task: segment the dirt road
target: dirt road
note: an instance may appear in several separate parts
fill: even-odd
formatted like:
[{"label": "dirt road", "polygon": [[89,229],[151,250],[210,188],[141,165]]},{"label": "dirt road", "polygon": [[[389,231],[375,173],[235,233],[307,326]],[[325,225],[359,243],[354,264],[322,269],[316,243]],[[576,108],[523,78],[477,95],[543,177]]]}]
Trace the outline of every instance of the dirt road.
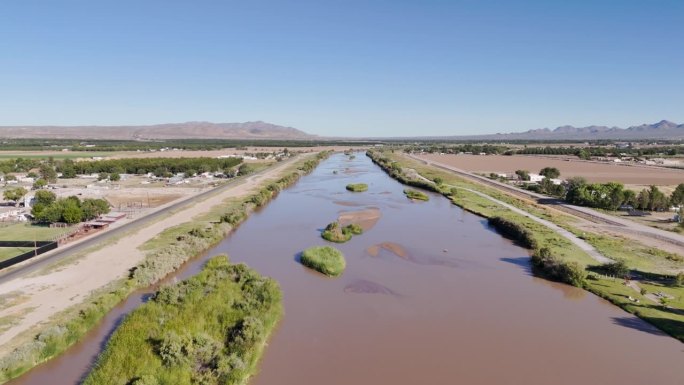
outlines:
[{"label": "dirt road", "polygon": [[[295,160],[291,160],[279,164],[260,173],[253,175],[218,193],[197,196],[190,205],[179,207],[172,206],[163,211],[164,217],[143,225],[135,224],[134,229],[122,236],[122,232],[104,234],[95,241],[104,246],[65,265],[41,275],[31,274],[36,268],[27,269],[0,284],[0,296],[18,299],[6,301],[0,312],[0,319],[12,320],[0,336],[0,346],[6,348],[9,341],[21,333],[31,329],[58,313],[84,300],[92,291],[103,287],[109,283],[126,275],[131,267],[143,260],[145,253],[139,249],[144,243],[166,229],[190,221],[195,217],[209,212],[227,199],[248,195],[265,179],[274,179],[281,176],[282,172]],[[53,264],[66,256],[62,255],[58,258],[41,265]],[[72,250],[69,254],[77,252]]]}]

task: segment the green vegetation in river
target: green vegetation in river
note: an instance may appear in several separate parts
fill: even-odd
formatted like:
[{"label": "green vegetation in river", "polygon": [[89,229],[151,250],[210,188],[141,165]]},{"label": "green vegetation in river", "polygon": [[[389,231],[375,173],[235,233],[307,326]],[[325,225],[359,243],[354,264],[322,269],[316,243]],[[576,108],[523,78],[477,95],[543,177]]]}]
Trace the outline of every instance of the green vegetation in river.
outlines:
[{"label": "green vegetation in river", "polygon": [[368,190],[368,185],[364,183],[357,183],[353,184],[349,184],[345,186],[348,191],[355,192],[364,192]]},{"label": "green vegetation in river", "polygon": [[243,264],[230,264],[227,256],[218,256],[210,260],[201,273],[180,283],[161,288],[150,301],[140,306],[129,315],[113,335],[92,371],[85,380],[84,385],[131,384],[187,385],[194,384],[243,384],[255,371],[267,340],[282,313],[281,292],[277,283],[272,279],[263,277]]},{"label": "green vegetation in river", "polygon": [[409,199],[415,200],[428,201],[429,199],[428,195],[422,192],[416,190],[410,189],[406,189],[405,188],[404,193]]},{"label": "green vegetation in river", "polygon": [[351,240],[352,236],[362,234],[363,230],[360,225],[356,224],[351,224],[343,227],[337,222],[329,223],[320,235],[326,240],[337,243],[343,243]]},{"label": "green vegetation in river", "polygon": [[301,263],[306,266],[328,276],[339,276],[344,270],[346,266],[346,262],[342,253],[338,250],[329,246],[323,246],[319,247],[312,247],[304,251],[301,256]]}]

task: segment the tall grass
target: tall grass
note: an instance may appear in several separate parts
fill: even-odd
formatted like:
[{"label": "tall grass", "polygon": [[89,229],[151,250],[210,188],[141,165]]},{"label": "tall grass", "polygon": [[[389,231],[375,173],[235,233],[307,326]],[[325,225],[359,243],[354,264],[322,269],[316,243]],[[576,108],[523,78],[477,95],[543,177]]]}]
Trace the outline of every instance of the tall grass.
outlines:
[{"label": "tall grass", "polygon": [[266,342],[282,313],[281,294],[278,284],[272,279],[263,277],[243,264],[230,264],[227,256],[219,256],[210,260],[202,272],[191,278],[177,284],[161,288],[150,301],[133,311],[115,332],[97,362],[93,370],[84,381],[85,385],[156,383],[160,385],[193,384],[243,384],[253,374]]},{"label": "tall grass", "polygon": [[301,260],[302,264],[323,274],[330,276],[338,276],[343,273],[346,267],[346,262],[342,253],[338,250],[329,246],[323,246],[321,247],[312,247],[304,251],[301,256]]},{"label": "tall grass", "polygon": [[346,187],[347,190],[353,192],[364,192],[368,190],[368,185],[364,183],[356,183],[354,184],[347,184]]}]

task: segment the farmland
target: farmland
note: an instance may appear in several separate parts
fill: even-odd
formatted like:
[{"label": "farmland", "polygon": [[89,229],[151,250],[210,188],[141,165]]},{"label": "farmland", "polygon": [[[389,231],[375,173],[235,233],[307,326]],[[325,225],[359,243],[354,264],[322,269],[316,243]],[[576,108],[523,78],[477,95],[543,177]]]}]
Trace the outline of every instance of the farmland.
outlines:
[{"label": "farmland", "polygon": [[583,161],[574,159],[568,160],[562,157],[549,157],[516,155],[512,156],[496,155],[481,156],[477,155],[449,155],[425,154],[419,157],[431,161],[436,161],[450,165],[466,171],[485,174],[493,173],[501,173],[512,174],[517,170],[527,170],[535,173],[545,167],[554,167],[559,169],[561,173],[561,178],[582,177],[591,182],[619,182],[636,189],[653,184],[659,186],[674,186],[684,181],[684,170],[671,169],[658,167],[631,165],[624,165],[613,163]]}]

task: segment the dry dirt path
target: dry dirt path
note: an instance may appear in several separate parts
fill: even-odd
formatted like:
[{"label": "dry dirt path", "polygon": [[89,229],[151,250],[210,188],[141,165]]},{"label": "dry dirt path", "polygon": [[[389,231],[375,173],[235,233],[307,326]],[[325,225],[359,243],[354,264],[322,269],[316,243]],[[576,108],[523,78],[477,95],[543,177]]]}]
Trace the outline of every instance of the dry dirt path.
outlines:
[{"label": "dry dirt path", "polygon": [[291,159],[259,173],[246,178],[240,183],[231,188],[202,200],[198,200],[194,205],[172,212],[168,216],[119,238],[80,258],[67,265],[41,275],[31,274],[0,284],[0,296],[20,296],[21,300],[7,301],[5,307],[0,309],[0,320],[4,317],[19,317],[0,334],[0,346],[5,345],[20,333],[33,328],[58,313],[84,300],[93,291],[103,287],[115,280],[126,276],[131,268],[143,260],[146,253],[138,249],[146,242],[166,229],[191,221],[195,217],[209,212],[227,199],[249,195],[265,179],[273,179],[280,177],[282,173],[295,159]]}]

